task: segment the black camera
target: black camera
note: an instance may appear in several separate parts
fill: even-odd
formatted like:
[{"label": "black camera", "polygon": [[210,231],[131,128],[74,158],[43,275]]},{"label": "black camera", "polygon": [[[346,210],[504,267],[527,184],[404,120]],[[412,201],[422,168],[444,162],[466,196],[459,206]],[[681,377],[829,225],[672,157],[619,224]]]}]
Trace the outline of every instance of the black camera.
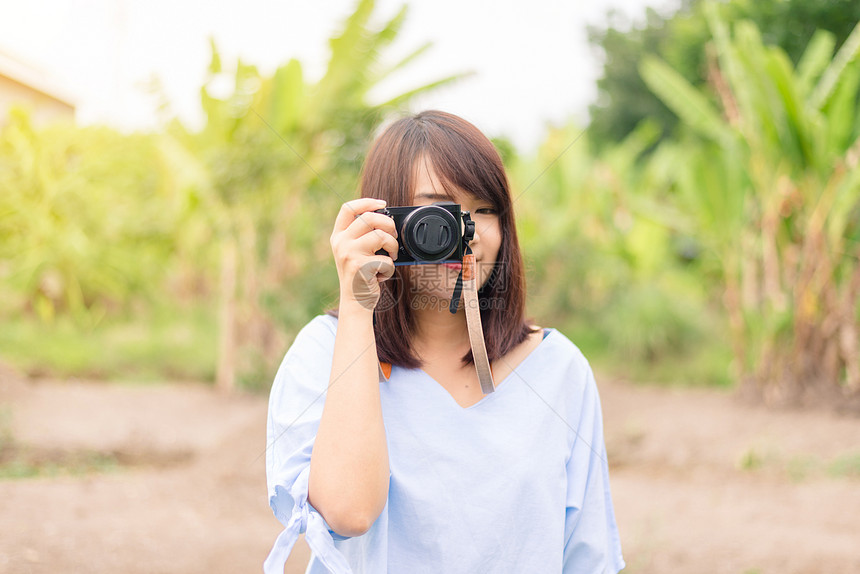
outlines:
[{"label": "black camera", "polygon": [[[452,202],[437,202],[426,206],[387,207],[375,211],[394,218],[398,239],[399,253],[395,265],[437,264],[442,263],[461,263],[467,244],[474,236],[475,224],[468,211],[461,211],[460,205]],[[377,255],[389,255],[382,249],[376,252]]]}]

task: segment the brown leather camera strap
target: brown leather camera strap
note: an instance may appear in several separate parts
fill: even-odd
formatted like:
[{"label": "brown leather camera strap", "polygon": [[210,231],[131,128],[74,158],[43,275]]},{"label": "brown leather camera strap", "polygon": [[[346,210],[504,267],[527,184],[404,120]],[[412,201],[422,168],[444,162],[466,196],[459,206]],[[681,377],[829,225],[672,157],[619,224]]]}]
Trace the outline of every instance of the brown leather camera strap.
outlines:
[{"label": "brown leather camera strap", "polygon": [[486,348],[483,333],[477,289],[477,271],[474,253],[467,253],[463,259],[462,273],[464,305],[473,358],[483,394],[494,392],[495,386]]}]

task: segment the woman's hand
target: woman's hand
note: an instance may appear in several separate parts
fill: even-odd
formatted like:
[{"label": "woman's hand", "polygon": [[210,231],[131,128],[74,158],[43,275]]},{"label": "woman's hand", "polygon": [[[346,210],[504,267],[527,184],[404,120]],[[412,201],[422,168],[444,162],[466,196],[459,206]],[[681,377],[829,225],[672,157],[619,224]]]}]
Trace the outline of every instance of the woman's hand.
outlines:
[{"label": "woman's hand", "polygon": [[[371,198],[361,198],[344,203],[340,210],[336,219],[330,241],[340,282],[340,300],[357,302],[367,309],[375,309],[380,296],[379,282],[389,279],[393,274],[395,269],[393,261],[397,258],[398,250],[397,238],[394,220],[388,216],[373,211],[385,207],[385,201]],[[385,249],[391,256],[375,254],[379,249]]]}]

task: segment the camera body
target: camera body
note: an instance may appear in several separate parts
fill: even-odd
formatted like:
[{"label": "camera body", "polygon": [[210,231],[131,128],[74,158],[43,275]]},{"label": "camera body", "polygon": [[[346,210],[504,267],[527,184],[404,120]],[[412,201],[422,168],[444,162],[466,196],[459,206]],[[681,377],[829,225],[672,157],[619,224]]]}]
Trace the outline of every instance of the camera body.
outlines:
[{"label": "camera body", "polygon": [[[460,205],[453,202],[438,202],[425,206],[386,207],[375,211],[389,216],[394,220],[398,238],[399,253],[395,265],[439,264],[444,263],[461,263],[466,247],[474,236],[474,223],[468,211],[461,211]],[[378,250],[376,255],[387,255],[386,250]]]}]

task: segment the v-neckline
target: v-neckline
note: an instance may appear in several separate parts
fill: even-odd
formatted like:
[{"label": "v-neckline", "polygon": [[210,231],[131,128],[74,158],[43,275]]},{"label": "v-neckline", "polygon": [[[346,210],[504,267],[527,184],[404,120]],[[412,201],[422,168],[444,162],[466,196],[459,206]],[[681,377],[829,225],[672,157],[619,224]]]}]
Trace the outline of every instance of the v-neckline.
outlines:
[{"label": "v-neckline", "polygon": [[545,328],[542,338],[538,345],[516,365],[506,377],[499,382],[496,382],[494,392],[484,395],[476,402],[467,406],[462,406],[446,388],[434,378],[421,368],[414,369],[419,372],[444,394],[460,411],[467,411],[477,407],[485,403],[494,396],[498,395],[501,388],[509,386],[509,384],[504,384],[525,364],[538,352],[548,338],[552,335],[555,330],[554,328]]}]

